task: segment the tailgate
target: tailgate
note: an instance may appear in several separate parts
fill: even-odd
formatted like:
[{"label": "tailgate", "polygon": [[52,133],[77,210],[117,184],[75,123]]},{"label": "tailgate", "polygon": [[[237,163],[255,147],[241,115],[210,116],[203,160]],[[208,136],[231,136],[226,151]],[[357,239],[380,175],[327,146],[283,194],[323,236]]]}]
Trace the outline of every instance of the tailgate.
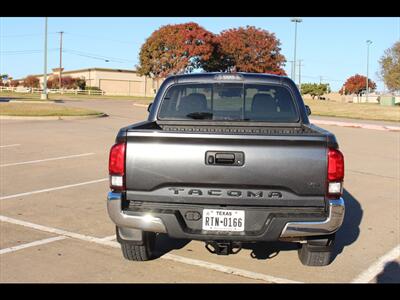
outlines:
[{"label": "tailgate", "polygon": [[[326,186],[326,136],[272,136],[180,133],[157,131],[134,131],[127,131],[126,178],[127,200],[179,203],[264,206],[316,206],[321,207],[325,205],[324,197]],[[241,164],[207,164],[206,153],[219,154],[221,158],[229,161],[231,153],[242,153],[244,157]]]}]

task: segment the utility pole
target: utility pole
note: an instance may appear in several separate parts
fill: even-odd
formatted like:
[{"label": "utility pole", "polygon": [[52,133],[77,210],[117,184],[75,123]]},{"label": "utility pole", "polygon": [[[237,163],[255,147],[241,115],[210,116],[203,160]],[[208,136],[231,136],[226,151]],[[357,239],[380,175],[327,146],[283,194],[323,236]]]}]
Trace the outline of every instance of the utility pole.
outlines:
[{"label": "utility pole", "polygon": [[300,59],[299,60],[299,88],[301,91],[301,67],[305,65],[302,65],[302,61],[304,60]]},{"label": "utility pole", "polygon": [[319,78],[320,76],[320,82],[318,83],[322,84],[322,78],[323,78],[320,74]]},{"label": "utility pole", "polygon": [[368,80],[369,74],[369,47],[371,43],[372,45],[372,41],[371,40],[368,40],[366,41],[367,45],[367,69],[366,86],[366,103],[368,103],[369,89],[368,81],[370,80]]},{"label": "utility pole", "polygon": [[49,18],[45,17],[45,32],[44,51],[44,68],[43,87],[43,91],[41,95],[41,99],[43,100],[47,100],[48,99],[47,88],[47,29],[48,19]]},{"label": "utility pole", "polygon": [[291,60],[287,62],[291,63],[291,77],[293,80],[293,62],[295,61]]},{"label": "utility pole", "polygon": [[295,23],[295,33],[294,50],[294,58],[293,69],[292,78],[295,82],[296,74],[296,57],[297,39],[297,24],[302,22],[302,19],[300,18],[295,18],[295,17],[291,19],[292,20],[290,21]]},{"label": "utility pole", "polygon": [[59,88],[61,91],[62,87],[62,43],[63,39],[62,41],[63,33],[65,32],[61,31],[59,32],[60,34],[60,51],[59,68]]}]

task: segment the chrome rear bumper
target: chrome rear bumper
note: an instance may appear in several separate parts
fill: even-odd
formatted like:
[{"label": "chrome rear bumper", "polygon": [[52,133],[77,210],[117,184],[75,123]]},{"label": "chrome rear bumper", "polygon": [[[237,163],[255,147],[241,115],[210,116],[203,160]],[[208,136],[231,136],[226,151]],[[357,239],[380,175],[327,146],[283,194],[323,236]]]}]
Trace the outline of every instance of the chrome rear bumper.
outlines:
[{"label": "chrome rear bumper", "polygon": [[281,238],[301,237],[332,234],[337,231],[342,224],[344,217],[345,210],[345,206],[343,198],[335,200],[329,200],[329,214],[327,218],[322,221],[310,222],[288,222],[285,226],[281,234]]},{"label": "chrome rear bumper", "polygon": [[139,229],[146,231],[162,233],[166,233],[167,232],[164,224],[160,218],[154,217],[150,215],[138,216],[134,216],[126,214],[122,211],[121,207],[122,195],[119,193],[109,192],[107,199],[107,205],[108,213],[112,221],[119,227],[123,227]]},{"label": "chrome rear bumper", "polygon": [[[342,198],[335,200],[329,200],[329,213],[327,218],[321,221],[303,222],[287,222],[281,233],[280,238],[293,238],[331,234],[337,231],[342,224],[344,217],[345,209],[344,200]],[[140,216],[136,216],[127,214],[121,209],[122,193],[109,192],[107,199],[107,207],[109,216],[116,225],[121,228],[131,228],[160,233],[167,233],[166,226],[160,218],[147,214]]]}]

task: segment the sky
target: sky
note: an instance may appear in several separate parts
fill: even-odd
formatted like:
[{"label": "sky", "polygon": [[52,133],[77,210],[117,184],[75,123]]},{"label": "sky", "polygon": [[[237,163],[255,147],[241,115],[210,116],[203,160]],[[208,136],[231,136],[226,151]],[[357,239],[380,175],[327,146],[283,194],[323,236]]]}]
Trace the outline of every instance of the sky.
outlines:
[{"label": "sky", "polygon": [[[64,31],[63,38],[63,68],[67,70],[95,67],[126,69],[136,69],[140,47],[153,31],[164,25],[188,22],[195,22],[210,31],[216,34],[226,29],[249,25],[264,29],[275,34],[281,43],[281,53],[285,56],[287,61],[293,60],[294,48],[295,25],[290,21],[291,17],[203,17],[199,18],[173,17],[112,17],[48,17],[48,72],[59,66],[59,53],[60,31]],[[297,45],[296,58],[302,60],[301,75],[301,82],[318,82],[329,83],[333,91],[339,90],[347,78],[357,73],[367,75],[367,39],[372,41],[369,52],[369,77],[377,83],[377,91],[383,91],[384,85],[377,75],[379,68],[378,62],[384,51],[400,40],[400,17],[304,17],[297,27]],[[15,79],[22,78],[30,74],[43,74],[44,66],[44,17],[0,17],[0,74],[8,74]],[[291,75],[291,63],[287,62],[285,68],[287,75]]]}]

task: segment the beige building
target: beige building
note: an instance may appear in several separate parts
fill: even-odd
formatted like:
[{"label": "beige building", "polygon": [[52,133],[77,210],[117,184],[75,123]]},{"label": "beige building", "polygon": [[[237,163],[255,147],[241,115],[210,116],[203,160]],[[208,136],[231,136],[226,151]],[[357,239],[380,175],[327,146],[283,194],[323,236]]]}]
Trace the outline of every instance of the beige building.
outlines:
[{"label": "beige building", "polygon": [[[78,77],[80,78],[84,78],[87,86],[93,87],[97,87],[104,91],[106,95],[117,95],[136,96],[153,97],[158,89],[162,82],[162,79],[155,79],[145,76],[140,76],[136,71],[131,70],[100,68],[86,68],[88,69],[83,69],[67,71],[62,71],[62,76],[70,76],[74,78]],[[49,79],[52,76],[59,75],[59,68],[53,69],[53,74],[49,74]],[[41,83],[43,82],[43,74],[38,75],[32,75],[38,77]]]}]

